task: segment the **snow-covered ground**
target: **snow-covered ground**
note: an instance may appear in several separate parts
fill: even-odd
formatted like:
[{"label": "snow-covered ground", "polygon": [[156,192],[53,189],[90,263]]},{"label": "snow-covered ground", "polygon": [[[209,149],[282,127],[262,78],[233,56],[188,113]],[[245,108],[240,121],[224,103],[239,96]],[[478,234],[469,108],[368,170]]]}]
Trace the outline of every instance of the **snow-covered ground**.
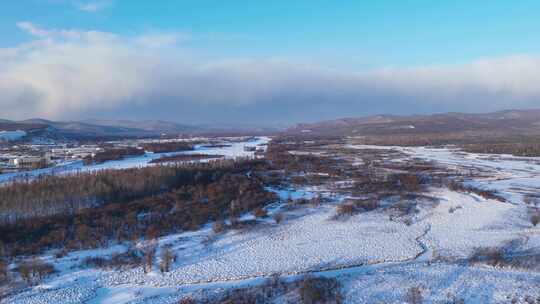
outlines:
[{"label": "snow-covered ground", "polygon": [[[166,156],[182,154],[191,154],[222,155],[226,158],[253,157],[255,152],[243,150],[245,146],[254,146],[268,143],[270,139],[267,137],[261,137],[248,141],[233,142],[226,146],[214,148],[208,148],[203,145],[197,145],[193,151],[189,151],[166,153],[146,153],[143,155],[135,157],[128,157],[122,160],[110,161],[99,164],[85,166],[81,160],[73,161],[67,161],[59,164],[53,167],[29,171],[0,174],[0,183],[16,179],[51,174],[67,174],[85,172],[90,172],[107,169],[119,169],[138,168],[152,165],[150,161]],[[199,160],[203,162],[208,160]]]},{"label": "snow-covered ground", "polygon": [[18,140],[24,137],[27,133],[25,131],[19,130],[15,130],[17,131],[0,131],[0,141],[11,141]]},{"label": "snow-covered ground", "polygon": [[523,195],[530,194],[536,194],[540,192],[540,157],[518,157],[510,155],[496,155],[488,154],[466,153],[454,148],[409,147],[400,147],[396,146],[390,147],[359,145],[349,145],[348,148],[363,149],[387,149],[396,150],[404,153],[411,158],[416,158],[430,161],[434,161],[439,164],[444,165],[451,170],[457,170],[463,172],[477,172],[484,176],[480,178],[477,177],[469,181],[476,186],[489,190],[495,190],[500,192],[505,198],[514,203],[519,204],[523,202]]},{"label": "snow-covered ground", "polygon": [[[267,207],[270,214],[278,212],[284,214],[284,222],[277,224],[269,218],[257,220],[258,224],[247,230],[232,230],[214,236],[210,224],[198,231],[181,233],[160,238],[160,245],[169,244],[178,257],[170,273],[160,274],[156,269],[147,275],[139,268],[122,271],[108,271],[84,269],[78,266],[84,256],[108,255],[112,252],[126,250],[120,245],[102,250],[74,252],[60,259],[49,258],[60,271],[40,285],[27,290],[9,299],[10,303],[174,303],[183,295],[199,290],[236,287],[251,284],[260,284],[264,278],[277,273],[284,277],[293,278],[308,273],[337,278],[343,283],[346,303],[404,303],[405,295],[409,287],[421,287],[427,303],[445,303],[453,298],[464,299],[466,303],[509,303],[514,297],[523,303],[526,294],[536,299],[539,295],[540,273],[529,271],[459,263],[446,260],[460,261],[467,257],[478,247],[497,247],[514,240],[520,240],[523,248],[538,249],[540,242],[540,228],[533,228],[526,217],[527,206],[523,203],[523,193],[531,193],[540,187],[540,159],[482,155],[463,153],[450,149],[414,148],[392,147],[405,153],[403,161],[418,158],[434,161],[453,170],[480,170],[483,176],[471,178],[470,183],[496,190],[511,201],[505,202],[483,198],[472,193],[455,192],[445,188],[432,188],[429,194],[437,199],[435,204],[417,202],[420,211],[408,225],[403,222],[390,220],[388,214],[381,210],[358,214],[344,219],[335,219],[335,205],[346,196],[332,195],[324,186],[299,189],[275,190],[283,198],[311,198],[318,192],[332,201],[318,206],[290,206],[285,203],[276,203]],[[209,147],[207,154],[224,154]],[[255,220],[251,215],[244,215],[242,220]],[[366,146],[350,146],[361,150]]]}]

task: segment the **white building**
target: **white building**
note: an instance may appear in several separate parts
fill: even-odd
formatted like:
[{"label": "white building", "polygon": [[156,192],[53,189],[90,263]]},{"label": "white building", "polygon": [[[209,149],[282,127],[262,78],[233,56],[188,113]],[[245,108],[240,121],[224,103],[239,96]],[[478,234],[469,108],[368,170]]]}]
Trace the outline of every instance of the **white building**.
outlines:
[{"label": "white building", "polygon": [[11,159],[10,158],[9,164],[12,166],[19,168],[38,168],[46,166],[48,163],[47,159],[45,157],[35,156],[25,156],[23,157],[19,157]]}]

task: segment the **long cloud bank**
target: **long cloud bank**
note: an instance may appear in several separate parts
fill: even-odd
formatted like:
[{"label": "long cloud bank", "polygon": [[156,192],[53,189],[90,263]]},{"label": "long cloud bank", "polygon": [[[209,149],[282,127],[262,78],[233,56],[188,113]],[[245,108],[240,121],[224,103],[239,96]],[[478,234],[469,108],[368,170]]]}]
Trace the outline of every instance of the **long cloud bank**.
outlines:
[{"label": "long cloud bank", "polygon": [[160,118],[182,120],[209,120],[234,121],[241,119],[252,122],[261,121],[260,116],[269,121],[313,120],[339,116],[350,116],[384,112],[402,113],[414,111],[477,110],[540,106],[540,57],[520,56],[480,60],[469,64],[407,68],[385,68],[367,71],[344,71],[272,59],[202,59],[196,55],[196,51],[183,46],[182,42],[190,37],[182,33],[151,34],[132,37],[122,37],[111,33],[91,31],[43,29],[29,22],[20,22],[18,27],[33,37],[32,41],[10,48],[0,49],[0,111],[3,118],[45,117],[67,119],[108,112],[120,115],[140,115],[150,113]]}]

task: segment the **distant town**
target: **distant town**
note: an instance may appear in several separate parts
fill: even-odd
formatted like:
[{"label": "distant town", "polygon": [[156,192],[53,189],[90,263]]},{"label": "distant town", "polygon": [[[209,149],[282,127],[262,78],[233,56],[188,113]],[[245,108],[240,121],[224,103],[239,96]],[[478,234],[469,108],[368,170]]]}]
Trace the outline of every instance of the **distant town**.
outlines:
[{"label": "distant town", "polygon": [[[223,137],[211,138],[195,137],[158,139],[154,138],[138,139],[125,139],[109,141],[80,142],[76,140],[64,140],[40,139],[26,140],[24,136],[20,137],[14,136],[8,137],[0,137],[0,174],[22,172],[53,167],[76,162],[82,162],[85,166],[126,159],[131,157],[144,156],[148,153],[155,154],[195,151],[197,147],[206,148],[225,147],[230,146],[230,142],[249,140],[251,137],[239,137],[235,138]],[[241,148],[246,152],[251,152],[260,157],[264,151],[262,147],[246,145]],[[204,158],[218,158],[224,155],[205,155]],[[25,131],[15,131],[22,135]],[[160,162],[158,157],[154,162]],[[170,157],[164,160],[171,161]],[[177,157],[174,161],[180,161]]]}]

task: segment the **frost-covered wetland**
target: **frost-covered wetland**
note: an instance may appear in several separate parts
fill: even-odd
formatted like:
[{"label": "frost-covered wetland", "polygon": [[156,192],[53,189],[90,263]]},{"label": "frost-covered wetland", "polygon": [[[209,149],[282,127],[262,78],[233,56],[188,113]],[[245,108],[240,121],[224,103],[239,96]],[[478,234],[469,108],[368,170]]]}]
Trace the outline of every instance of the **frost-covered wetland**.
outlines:
[{"label": "frost-covered wetland", "polygon": [[[22,259],[32,259],[29,255],[11,258],[8,266],[11,282],[4,303],[287,303],[310,302],[319,287],[328,292],[318,295],[331,303],[338,299],[345,303],[467,303],[535,303],[540,297],[540,231],[538,224],[540,196],[540,158],[530,158],[466,153],[452,147],[395,147],[367,146],[353,138],[335,140],[295,140],[275,139],[271,141],[264,160],[254,168],[243,173],[247,179],[256,179],[273,197],[262,205],[235,215],[218,217],[192,229],[178,229],[164,235],[138,237],[60,253],[52,248],[36,254],[42,263],[55,267],[53,272],[29,284],[23,283],[18,270]],[[129,252],[142,255],[137,263],[111,264],[106,262]],[[146,250],[150,245],[155,251],[150,262],[146,263]],[[196,152],[219,154],[223,152],[209,148]],[[233,149],[241,154],[228,156],[246,156],[243,149]],[[164,272],[163,265],[167,260],[170,264]],[[138,219],[152,215],[139,213]]]}]

